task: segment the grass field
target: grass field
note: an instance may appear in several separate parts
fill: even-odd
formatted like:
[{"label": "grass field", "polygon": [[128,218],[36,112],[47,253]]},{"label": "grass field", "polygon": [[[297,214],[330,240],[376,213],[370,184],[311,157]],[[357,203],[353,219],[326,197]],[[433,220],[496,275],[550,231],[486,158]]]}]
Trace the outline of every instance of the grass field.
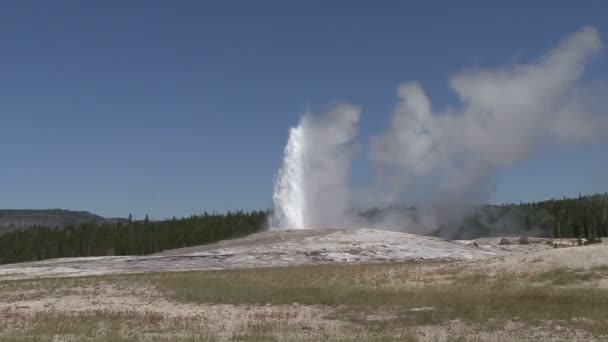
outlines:
[{"label": "grass field", "polygon": [[189,340],[290,341],[388,341],[392,340],[421,341],[602,340],[608,340],[608,291],[604,285],[608,275],[607,266],[586,270],[559,269],[527,276],[504,274],[494,276],[469,271],[463,264],[444,262],[411,262],[394,264],[276,267],[272,268],[56,279],[0,282],[0,341],[38,341],[73,340],[108,341],[139,340],[160,341]]}]

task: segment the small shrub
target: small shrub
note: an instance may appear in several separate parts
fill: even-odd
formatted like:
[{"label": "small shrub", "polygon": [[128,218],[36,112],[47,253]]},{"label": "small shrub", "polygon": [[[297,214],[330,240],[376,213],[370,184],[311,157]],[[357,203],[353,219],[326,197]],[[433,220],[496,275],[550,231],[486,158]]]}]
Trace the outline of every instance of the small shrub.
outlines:
[{"label": "small shrub", "polygon": [[510,245],[510,240],[506,238],[502,238],[499,243],[499,245]]},{"label": "small shrub", "polygon": [[521,236],[519,239],[519,244],[526,245],[530,244],[530,242],[528,238],[524,236]]}]

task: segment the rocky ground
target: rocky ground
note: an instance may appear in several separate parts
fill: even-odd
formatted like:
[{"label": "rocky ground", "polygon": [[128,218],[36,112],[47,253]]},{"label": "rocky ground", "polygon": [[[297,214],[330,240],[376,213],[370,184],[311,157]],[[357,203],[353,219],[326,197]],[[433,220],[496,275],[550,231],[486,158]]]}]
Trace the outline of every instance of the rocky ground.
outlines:
[{"label": "rocky ground", "polygon": [[240,268],[330,263],[363,263],[411,260],[415,259],[456,260],[479,260],[503,256],[518,255],[552,248],[551,245],[540,243],[524,245],[518,244],[516,239],[508,245],[500,245],[500,239],[484,239],[477,241],[450,241],[438,238],[404,233],[370,229],[330,230],[318,230],[310,229],[263,232],[239,239],[224,241],[216,244],[172,250],[149,256],[114,256],[75,258],[67,258],[0,266],[0,280],[47,277],[82,276],[133,273]]}]

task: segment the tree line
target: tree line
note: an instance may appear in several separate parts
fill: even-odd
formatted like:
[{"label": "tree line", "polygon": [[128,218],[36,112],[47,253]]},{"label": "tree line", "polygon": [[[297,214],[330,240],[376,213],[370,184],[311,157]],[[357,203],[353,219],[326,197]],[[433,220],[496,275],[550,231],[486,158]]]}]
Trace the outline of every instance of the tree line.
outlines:
[{"label": "tree line", "polygon": [[585,238],[589,240],[594,240],[598,238],[608,236],[608,194],[596,194],[570,199],[566,198],[559,200],[551,200],[520,205],[524,226],[526,229],[533,229],[538,228],[544,236],[556,238],[568,237],[577,238]]},{"label": "tree line", "polygon": [[260,231],[264,228],[267,215],[266,211],[237,211],[224,213],[206,213],[185,218],[154,221],[147,219],[140,221],[127,220],[110,223],[87,223],[66,226],[62,228],[36,226],[25,229],[20,229],[0,235],[0,263],[9,263],[41,260],[53,258],[113,255],[141,255],[155,253],[165,250],[216,242],[221,240],[243,236]]},{"label": "tree line", "polygon": [[556,238],[574,238],[585,239],[590,242],[594,242],[603,237],[608,237],[608,193],[582,196],[581,194],[576,198],[566,198],[527,203],[494,205],[486,205],[466,216],[460,224],[459,231],[467,233],[468,237],[491,236],[496,236],[512,234]]},{"label": "tree line", "polygon": [[[224,213],[206,213],[185,218],[154,221],[147,219],[140,221],[129,220],[99,223],[87,223],[59,228],[38,226],[26,229],[20,229],[0,235],[0,263],[9,263],[40,260],[52,258],[113,255],[141,255],[155,253],[165,250],[216,242],[221,240],[243,236],[263,230],[270,211],[236,211]],[[601,237],[608,237],[608,194],[597,194],[573,198],[553,199],[545,201],[515,204],[487,205],[476,208],[457,222],[447,222],[440,225],[434,235],[450,238],[473,238],[487,236],[525,235],[558,238],[584,238],[592,242]],[[383,210],[375,209],[360,214],[369,219]],[[416,208],[402,208],[412,215],[416,215]]]}]

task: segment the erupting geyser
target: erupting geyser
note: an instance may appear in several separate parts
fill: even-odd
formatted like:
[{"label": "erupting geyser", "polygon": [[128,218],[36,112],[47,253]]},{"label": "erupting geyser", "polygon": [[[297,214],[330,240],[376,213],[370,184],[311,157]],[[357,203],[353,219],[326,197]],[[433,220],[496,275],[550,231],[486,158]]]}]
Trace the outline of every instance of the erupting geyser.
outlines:
[{"label": "erupting geyser", "polygon": [[304,159],[306,146],[305,145],[304,127],[302,125],[291,129],[288,142],[285,148],[283,165],[279,171],[274,187],[273,198],[274,208],[274,214],[271,220],[271,228],[296,229],[303,229],[306,227],[305,220],[306,198],[304,180]]},{"label": "erupting geyser", "polygon": [[[360,112],[359,107],[346,104],[337,105],[325,115],[318,116],[304,113],[297,127],[291,129],[282,165],[274,184],[274,213],[270,222],[271,229],[338,228],[361,226],[403,230],[410,232],[435,232],[442,222],[452,222],[473,207],[491,198],[497,171],[512,167],[543,153],[548,145],[570,145],[593,142],[608,133],[608,121],[605,88],[588,85],[582,77],[587,64],[602,48],[601,36],[595,28],[587,26],[566,37],[555,47],[538,58],[525,63],[479,69],[470,68],[451,74],[448,84],[459,101],[443,109],[437,109],[419,82],[407,82],[398,86],[397,103],[392,113],[386,130],[370,137],[367,153],[368,161],[372,167],[371,181],[363,187],[354,189],[357,199],[352,195],[349,176]],[[355,207],[371,208],[400,206],[404,197],[416,202],[418,211],[414,222],[398,212],[397,219],[384,218],[369,223],[353,213]]]},{"label": "erupting geyser", "polygon": [[284,153],[283,163],[275,180],[273,197],[274,213],[270,220],[270,229],[338,228],[344,225],[344,216],[348,209],[350,200],[349,177],[352,155],[352,145],[357,132],[360,108],[352,105],[340,104],[331,109],[326,115],[318,117],[308,113],[304,113],[297,127],[291,129],[288,141]]}]

